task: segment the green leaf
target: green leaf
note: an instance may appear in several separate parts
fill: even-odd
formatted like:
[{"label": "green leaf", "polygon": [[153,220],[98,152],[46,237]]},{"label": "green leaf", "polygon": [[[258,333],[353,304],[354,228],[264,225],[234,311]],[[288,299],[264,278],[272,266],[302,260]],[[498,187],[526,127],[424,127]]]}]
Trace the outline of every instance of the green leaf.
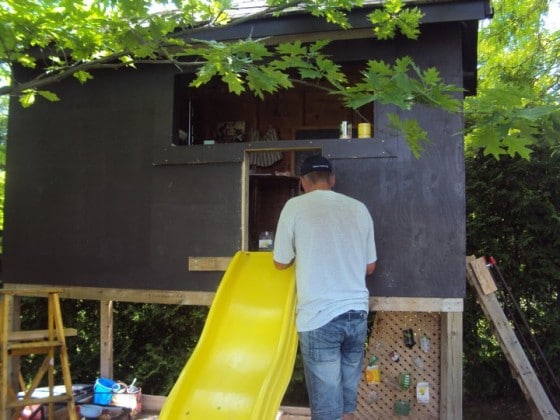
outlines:
[{"label": "green leaf", "polygon": [[529,137],[518,135],[514,140],[507,143],[507,152],[510,157],[515,157],[516,153],[522,158],[529,161],[532,151],[530,147],[535,142]]},{"label": "green leaf", "polygon": [[501,137],[498,132],[498,131],[489,126],[482,126],[470,131],[466,136],[466,142],[468,146],[474,149],[484,148],[484,155],[492,155],[494,158],[499,159],[501,155],[506,153],[501,144]]},{"label": "green leaf", "polygon": [[288,55],[302,55],[307,53],[307,48],[303,47],[301,41],[295,41],[297,42],[289,43],[282,43],[277,46],[276,49],[279,54]]},{"label": "green leaf", "polygon": [[552,105],[548,105],[544,106],[538,106],[527,108],[514,110],[513,112],[516,117],[526,119],[532,121],[536,121],[541,118],[545,117],[557,111],[559,107]]},{"label": "green leaf", "polygon": [[83,84],[89,80],[93,79],[93,77],[90,72],[84,71],[78,71],[74,73],[73,76],[74,77],[79,80],[80,83]]},{"label": "green leaf", "polygon": [[228,86],[229,91],[236,94],[241,94],[244,90],[243,82],[239,75],[231,72],[226,72],[222,77],[222,79]]},{"label": "green leaf", "polygon": [[320,40],[310,44],[310,45],[308,49],[310,54],[317,54],[321,52],[321,50],[330,44],[330,40]]},{"label": "green leaf", "polygon": [[35,100],[35,91],[31,90],[28,90],[23,92],[19,99],[20,104],[25,108],[27,108],[34,104]]},{"label": "green leaf", "polygon": [[389,39],[395,37],[398,29],[403,35],[411,39],[417,39],[420,32],[419,28],[419,24],[423,14],[417,7],[411,8],[403,8],[403,4],[402,0],[386,0],[383,4],[383,9],[377,9],[368,14],[368,18],[372,24],[374,32],[379,39]]},{"label": "green leaf", "polygon": [[44,90],[41,90],[37,91],[37,95],[38,94],[44,98],[51,102],[55,102],[60,100],[60,99],[56,93],[49,91]]},{"label": "green leaf", "polygon": [[391,14],[396,14],[400,12],[403,6],[403,4],[402,0],[386,0],[384,4],[385,9]]},{"label": "green leaf", "polygon": [[21,54],[17,59],[18,62],[23,66],[29,68],[35,68],[36,66],[36,61],[34,58],[27,54]]},{"label": "green leaf", "polygon": [[422,143],[429,142],[426,131],[422,129],[417,121],[410,119],[402,120],[398,115],[391,113],[387,115],[390,122],[389,127],[395,130],[402,135],[403,135],[411,152],[415,158],[419,158],[423,149]]},{"label": "green leaf", "polygon": [[322,77],[322,73],[318,71],[313,69],[302,68],[298,70],[300,74],[303,79],[319,79]]}]

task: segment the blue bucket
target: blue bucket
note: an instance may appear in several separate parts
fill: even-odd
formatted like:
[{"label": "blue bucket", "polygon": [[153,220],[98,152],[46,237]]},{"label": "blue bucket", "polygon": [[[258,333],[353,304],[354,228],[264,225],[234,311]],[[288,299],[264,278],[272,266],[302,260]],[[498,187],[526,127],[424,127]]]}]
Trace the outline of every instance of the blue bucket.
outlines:
[{"label": "blue bucket", "polygon": [[116,382],[110,379],[104,378],[98,378],[95,383],[94,388],[94,404],[105,405],[110,405],[113,396],[112,389]]}]

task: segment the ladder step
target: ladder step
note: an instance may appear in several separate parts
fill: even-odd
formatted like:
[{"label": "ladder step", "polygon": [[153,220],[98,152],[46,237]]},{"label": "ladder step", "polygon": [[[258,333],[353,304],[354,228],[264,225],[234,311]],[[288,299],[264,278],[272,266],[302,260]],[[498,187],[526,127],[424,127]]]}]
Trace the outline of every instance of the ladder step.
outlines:
[{"label": "ladder step", "polygon": [[8,351],[11,355],[23,355],[37,353],[44,353],[52,349],[63,346],[63,343],[57,340],[48,340],[44,341],[29,342],[19,343],[8,343],[7,347]]},{"label": "ladder step", "polygon": [[[8,336],[8,341],[28,341],[45,339],[49,339],[49,329],[43,330],[35,330],[9,331]],[[65,337],[76,336],[77,334],[77,329],[73,328],[64,328],[63,333]]]}]

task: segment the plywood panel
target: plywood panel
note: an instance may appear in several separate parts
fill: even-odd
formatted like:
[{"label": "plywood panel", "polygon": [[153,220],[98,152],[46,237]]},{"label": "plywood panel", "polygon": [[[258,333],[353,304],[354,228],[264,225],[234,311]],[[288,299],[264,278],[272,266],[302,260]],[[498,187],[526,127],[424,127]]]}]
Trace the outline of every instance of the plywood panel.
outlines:
[{"label": "plywood panel", "polygon": [[259,132],[264,133],[271,127],[277,130],[279,139],[292,139],[292,127],[298,126],[302,125],[305,111],[302,93],[302,91],[290,90],[288,91],[281,91],[272,97],[268,97],[258,103],[259,128]]},{"label": "plywood panel", "polygon": [[[134,71],[96,72],[95,79],[80,87],[71,80],[54,86],[62,101],[52,104],[39,103],[23,111],[15,101],[10,113],[5,223],[3,281],[11,283],[55,284],[107,288],[214,291],[220,280],[220,272],[188,271],[185,262],[189,256],[228,256],[241,248],[243,149],[229,143],[220,149],[206,148],[186,165],[180,158],[153,165],[155,150],[165,149],[168,154],[181,155],[182,147],[170,145],[173,134],[173,94],[175,67],[144,67]],[[357,148],[348,142],[348,153],[335,153],[336,190],[362,200],[370,210],[375,222],[379,261],[377,272],[367,280],[373,296],[406,297],[460,298],[464,296],[465,214],[464,162],[461,117],[416,106],[410,113],[380,104],[375,109],[374,139]],[[391,60],[404,53],[414,57],[422,68],[437,64],[446,83],[462,83],[461,25],[449,24],[424,31],[419,42],[401,40],[391,43],[360,42],[354,50],[352,40],[331,46],[333,52],[357,60],[356,54]],[[338,105],[315,94],[300,103],[290,93],[278,99],[278,104],[291,104],[268,116],[270,124],[281,125],[281,133],[293,132],[301,108],[310,114],[302,117],[303,127],[337,127],[342,116]],[[387,113],[396,112],[405,118],[416,118],[427,131],[430,141],[419,159],[413,157],[403,139],[388,129]],[[225,99],[208,110],[216,117],[230,120],[242,117],[256,126],[262,115],[247,101],[244,109]],[[327,140],[322,144],[327,154],[346,143]],[[382,150],[390,143],[391,153],[367,153],[369,148]],[[326,113],[314,118],[322,109]],[[214,124],[202,122],[210,129]]]},{"label": "plywood panel", "polygon": [[320,90],[309,90],[305,92],[305,112],[304,125],[317,127],[339,125],[340,121],[352,119],[352,113],[349,109],[345,108],[342,102]]}]

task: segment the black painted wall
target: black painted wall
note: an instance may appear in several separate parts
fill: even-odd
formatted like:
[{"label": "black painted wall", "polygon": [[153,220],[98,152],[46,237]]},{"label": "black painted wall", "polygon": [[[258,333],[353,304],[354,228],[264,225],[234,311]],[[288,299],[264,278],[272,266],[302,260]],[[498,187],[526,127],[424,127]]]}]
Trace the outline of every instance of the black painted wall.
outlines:
[{"label": "black painted wall", "polygon": [[[163,148],[169,149],[172,135],[174,68],[153,66],[132,70],[96,72],[95,79],[82,86],[71,78],[53,87],[62,100],[57,103],[39,102],[27,110],[13,102],[10,110],[3,271],[3,282],[176,290],[215,290],[222,273],[187,271],[188,256],[232,256],[241,246],[241,161],[234,159],[212,163],[164,165],[156,158]],[[419,107],[406,114],[387,106],[375,105],[375,138],[386,142],[395,152],[394,157],[358,158],[353,159],[333,157],[337,176],[337,190],[365,201],[374,217],[379,257],[378,270],[368,280],[371,294],[385,296],[462,297],[465,289],[465,198],[462,117]],[[462,84],[462,26],[458,23],[426,27],[420,40],[377,43],[372,40],[346,41],[337,46],[341,60],[351,60],[365,56],[389,58],[409,53],[421,66],[437,66],[448,83]],[[386,128],[386,112],[395,112],[418,119],[429,132],[430,141],[420,159],[412,157],[404,142]]]}]

